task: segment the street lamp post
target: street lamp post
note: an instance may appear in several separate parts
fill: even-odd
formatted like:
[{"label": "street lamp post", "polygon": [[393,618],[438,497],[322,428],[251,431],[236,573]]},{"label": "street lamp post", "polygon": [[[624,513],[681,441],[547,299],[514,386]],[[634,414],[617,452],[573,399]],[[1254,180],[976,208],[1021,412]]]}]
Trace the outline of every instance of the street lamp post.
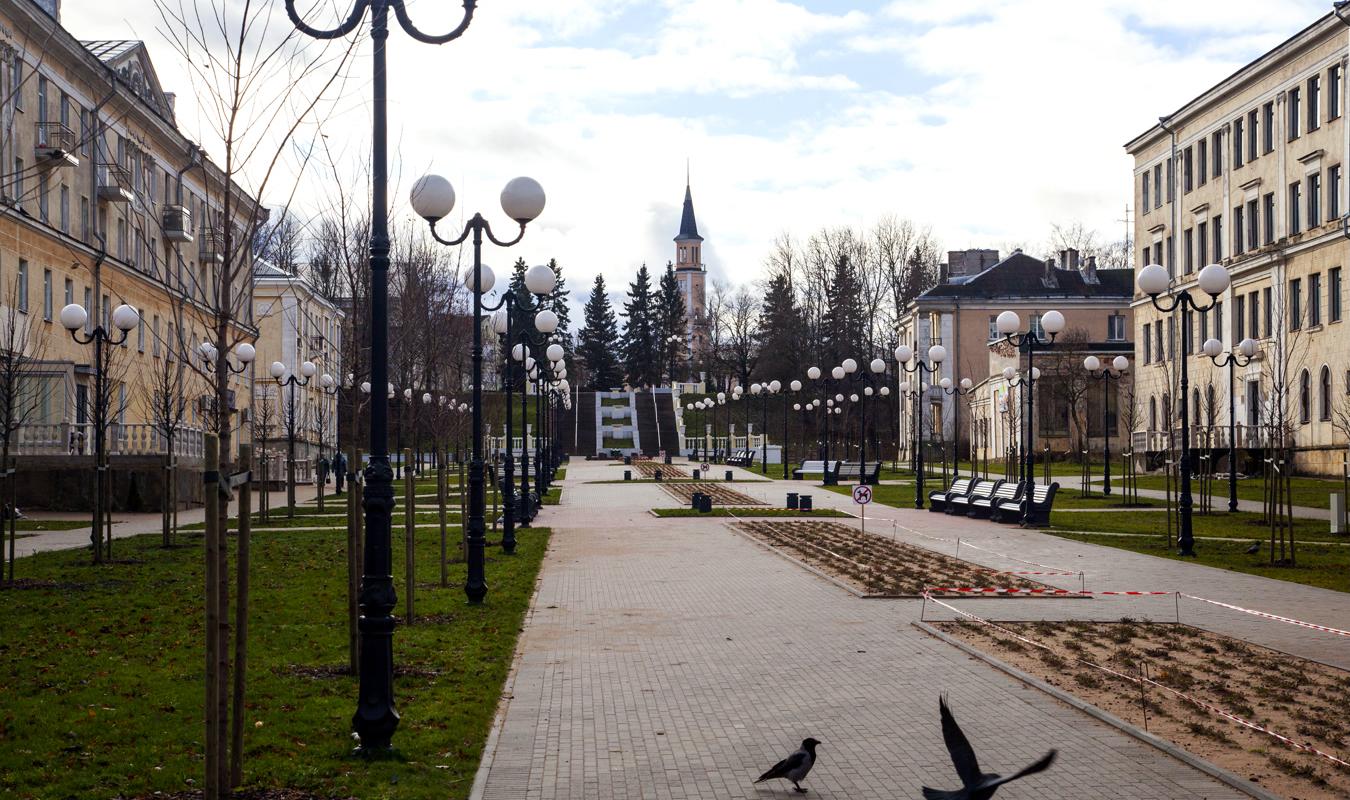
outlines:
[{"label": "street lamp post", "polygon": [[1110,426],[1112,419],[1110,411],[1110,382],[1121,378],[1128,369],[1130,361],[1124,356],[1116,356],[1109,367],[1104,368],[1098,356],[1089,355],[1084,361],[1084,367],[1090,378],[1103,382],[1104,405],[1103,416],[1104,462],[1104,471],[1103,494],[1109,498],[1112,492],[1111,479]]},{"label": "street lamp post", "polygon": [[[996,319],[996,328],[1006,342],[1020,352],[1025,352],[1031,380],[1027,382],[1027,406],[1025,462],[1024,478],[1030,486],[1034,481],[1034,387],[1036,376],[1034,364],[1034,353],[1037,348],[1049,348],[1065,325],[1065,319],[1059,311],[1051,310],[1041,316],[1039,333],[1034,326],[1026,332],[1019,333],[1021,325],[1020,317],[1013,311],[1003,311]],[[1024,524],[1029,524],[1033,505],[1027,501],[1024,510]],[[1030,498],[1029,485],[1027,492]]]},{"label": "street lamp post", "polygon": [[[954,384],[950,378],[944,377],[938,382],[943,393],[954,398],[954,427],[953,444],[954,448],[953,469],[953,481],[959,477],[959,441],[961,428],[960,423],[960,408],[961,400],[974,392],[973,381],[969,378],[962,378],[958,384]],[[974,472],[974,463],[972,463],[972,475]]]},{"label": "street lamp post", "polygon": [[[784,395],[783,431],[782,448],[783,480],[789,480],[789,462],[788,453],[789,431],[789,423],[787,410],[788,402],[787,397]],[[793,379],[788,386],[790,392],[795,396],[802,390],[802,381]],[[796,410],[800,410],[800,404],[796,404]]]},{"label": "street lamp post", "polygon": [[[1162,301],[1161,296],[1172,291],[1171,278],[1166,268],[1158,264],[1150,264],[1140,271],[1137,281],[1140,290],[1149,297],[1153,306],[1164,314],[1170,314],[1179,309],[1185,314],[1206,312],[1214,307],[1220,295],[1228,289],[1231,281],[1227,270],[1219,264],[1210,264],[1203,268],[1197,276],[1197,285],[1210,298],[1208,304],[1199,304],[1188,291],[1170,296],[1170,300]],[[1191,462],[1189,400],[1188,339],[1183,336],[1180,377],[1181,420],[1182,424],[1181,479],[1179,506],[1180,515],[1179,554],[1183,556],[1195,556],[1192,520],[1193,500],[1191,493]]]},{"label": "street lamp post", "polygon": [[107,422],[106,377],[104,366],[104,352],[106,347],[121,345],[126,341],[130,331],[140,324],[140,313],[131,305],[121,304],[112,313],[111,320],[116,333],[98,323],[82,337],[78,331],[87,325],[90,313],[80,305],[71,303],[60,311],[60,322],[69,332],[75,342],[84,345],[92,344],[94,348],[95,386],[94,442],[96,479],[93,524],[91,530],[91,543],[95,563],[101,562],[103,557],[103,535],[106,525],[105,497],[108,485],[105,445],[105,430]]},{"label": "street lamp post", "polygon": [[499,240],[481,213],[475,213],[457,238],[445,239],[436,230],[437,223],[453,210],[456,195],[449,181],[435,174],[421,177],[413,186],[410,199],[414,211],[428,221],[432,238],[445,246],[460,246],[472,237],[473,265],[468,283],[473,297],[472,391],[471,458],[469,473],[469,518],[466,526],[467,540],[466,554],[467,578],[464,587],[470,604],[482,604],[487,592],[485,573],[485,485],[483,451],[483,361],[482,330],[483,298],[492,288],[495,278],[491,270],[482,264],[481,254],[484,237],[500,247],[509,247],[522,240],[527,224],[541,213],[546,202],[542,187],[531,178],[521,177],[511,180],[501,192],[501,206],[506,215],[520,226],[515,239]]},{"label": "street lamp post", "polygon": [[[370,454],[364,496],[366,537],[359,626],[362,638],[358,707],[352,722],[360,741],[357,752],[372,756],[388,750],[399,721],[393,698],[392,610],[397,601],[392,579],[390,534],[393,505],[393,477],[388,458],[388,409],[386,399],[379,392],[373,393],[370,415]],[[388,381],[388,323],[387,302],[389,237],[388,233],[386,51],[388,16],[391,7],[401,28],[417,41],[439,45],[462,36],[471,22],[477,0],[464,0],[464,14],[459,24],[448,33],[432,37],[413,26],[402,0],[355,0],[351,13],[338,27],[324,31],[303,23],[296,10],[296,0],[285,0],[286,14],[298,30],[315,39],[336,39],[354,32],[369,8],[371,15],[371,39],[373,44],[372,169],[370,268],[371,381],[377,386]],[[466,591],[479,602],[486,592],[480,561],[476,568],[471,557]],[[481,345],[475,316],[475,353],[481,369]],[[481,453],[479,449],[479,531],[481,536]],[[475,549],[470,528],[470,555]]]},{"label": "street lamp post", "polygon": [[[1035,477],[1026,471],[1024,456],[1030,449],[1030,436],[1020,409],[1016,409],[1017,422],[1016,441],[1012,441],[1014,431],[1009,431],[1010,444],[1009,451],[1015,450],[1017,456],[1016,477],[1018,481],[1033,481]],[[1019,392],[1019,404],[1024,405],[1030,403],[1031,386],[1039,380],[1041,372],[1039,368],[1033,367],[1026,373],[1020,373],[1010,365],[1003,370],[1003,376],[1010,389],[1020,389],[1026,387],[1026,393]],[[999,410],[1006,413],[1008,407],[1006,401]]]},{"label": "street lamp post", "polygon": [[1202,351],[1216,366],[1228,368],[1229,410],[1228,474],[1229,492],[1229,512],[1234,513],[1238,512],[1236,443],[1235,378],[1235,368],[1247,366],[1255,357],[1258,349],[1255,341],[1249,337],[1241,341],[1236,351],[1222,352],[1222,344],[1219,340],[1211,338],[1203,344]]},{"label": "street lamp post", "polygon": [[295,408],[295,391],[297,387],[306,387],[318,369],[312,362],[307,360],[300,364],[301,379],[290,373],[284,362],[274,361],[268,369],[277,386],[289,388],[289,396],[287,418],[288,460],[287,469],[287,517],[293,519],[295,514],[295,433],[296,429]]},{"label": "street lamp post", "polygon": [[928,350],[928,363],[916,358],[913,349],[906,345],[900,345],[894,350],[894,355],[901,371],[915,374],[915,509],[924,509],[924,477],[922,427],[922,402],[925,372],[931,377],[939,372],[947,356],[946,348],[942,345],[932,345]]}]

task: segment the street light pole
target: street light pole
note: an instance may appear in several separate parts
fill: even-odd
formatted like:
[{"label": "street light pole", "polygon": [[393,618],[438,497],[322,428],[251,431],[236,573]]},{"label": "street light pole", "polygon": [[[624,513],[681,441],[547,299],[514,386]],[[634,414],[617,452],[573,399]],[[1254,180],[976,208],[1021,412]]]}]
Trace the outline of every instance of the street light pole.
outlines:
[{"label": "street light pole", "polygon": [[[399,721],[393,698],[393,663],[392,638],[395,622],[391,613],[397,599],[392,580],[390,539],[393,498],[393,478],[388,455],[388,405],[383,393],[374,392],[370,414],[370,462],[366,470],[364,502],[366,516],[365,573],[362,578],[360,631],[362,636],[360,686],[353,726],[360,739],[358,754],[376,755],[388,750]],[[401,28],[414,39],[428,44],[443,44],[461,36],[471,23],[477,0],[463,0],[464,14],[459,24],[445,35],[429,36],[412,25],[402,0],[355,0],[352,11],[338,27],[324,31],[303,23],[296,10],[296,0],[285,0],[286,15],[300,32],[317,39],[336,39],[354,32],[369,8],[371,15],[371,39],[373,44],[372,167],[370,270],[371,383],[379,387],[388,381],[388,311],[387,306],[389,241],[387,188],[388,184],[386,66],[386,42],[388,35],[388,13],[391,7]],[[475,316],[475,351],[481,368],[481,345]]]},{"label": "street light pole", "polygon": [[[943,377],[938,383],[945,395],[954,397],[954,435],[953,482],[959,477],[959,441],[961,428],[960,423],[960,408],[961,400],[974,392],[973,383],[970,378],[962,378],[958,385],[954,385],[950,378]],[[972,475],[975,470],[972,462]]]},{"label": "street light pole", "polygon": [[1129,360],[1123,356],[1116,356],[1109,367],[1104,368],[1097,356],[1087,356],[1084,361],[1084,367],[1091,379],[1102,381],[1104,398],[1103,423],[1104,453],[1104,477],[1103,494],[1108,497],[1111,495],[1111,477],[1110,426],[1112,418],[1110,411],[1110,382],[1121,378],[1129,367]]},{"label": "street light pole", "polygon": [[[1034,387],[1038,373],[1034,365],[1034,353],[1037,347],[1049,348],[1065,325],[1065,319],[1059,311],[1051,310],[1042,315],[1040,322],[1041,333],[1035,330],[1035,326],[1023,333],[1018,333],[1021,326],[1020,317],[1013,311],[1004,311],[996,319],[996,329],[1014,349],[1027,354],[1028,373],[1031,379],[1027,381],[1027,414],[1025,436],[1026,440],[1024,480],[1028,483],[1028,501],[1030,497],[1030,485],[1034,483]],[[1033,505],[1027,501],[1024,508],[1023,525],[1029,525]]]},{"label": "street light pole", "polygon": [[289,398],[287,420],[288,457],[287,472],[287,519],[294,519],[296,502],[295,495],[295,432],[296,428],[295,411],[295,388],[307,386],[317,370],[316,366],[308,360],[301,363],[300,368],[303,379],[297,379],[294,374],[289,374],[289,370],[283,362],[275,361],[270,365],[269,371],[278,387],[287,387],[289,391]]},{"label": "street light pole", "polygon": [[[1153,306],[1165,315],[1181,309],[1184,321],[1189,319],[1184,316],[1188,309],[1191,313],[1203,313],[1213,308],[1221,295],[1228,289],[1231,281],[1227,270],[1219,264],[1211,264],[1203,268],[1197,276],[1197,285],[1210,299],[1209,304],[1199,304],[1188,291],[1171,296],[1169,301],[1159,300],[1164,293],[1170,293],[1172,280],[1166,268],[1153,263],[1140,271],[1137,281],[1140,290],[1149,297]],[[1191,458],[1189,404],[1189,338],[1183,330],[1181,354],[1180,389],[1182,432],[1181,481],[1179,507],[1180,514],[1179,555],[1194,556],[1193,517],[1193,499],[1191,493]]]},{"label": "street light pole", "polygon": [[1235,368],[1247,366],[1255,357],[1258,349],[1255,340],[1245,337],[1236,350],[1221,354],[1222,344],[1219,340],[1211,338],[1203,344],[1202,351],[1216,366],[1228,368],[1229,400],[1229,427],[1228,458],[1229,508],[1230,514],[1238,511],[1236,445],[1235,378]]},{"label": "street light pole", "polygon": [[915,374],[915,509],[924,509],[924,476],[922,430],[922,413],[923,381],[925,373],[931,377],[939,372],[947,356],[946,348],[942,345],[933,345],[928,348],[928,363],[916,358],[913,349],[906,345],[900,345],[893,352],[900,369],[905,372]]}]

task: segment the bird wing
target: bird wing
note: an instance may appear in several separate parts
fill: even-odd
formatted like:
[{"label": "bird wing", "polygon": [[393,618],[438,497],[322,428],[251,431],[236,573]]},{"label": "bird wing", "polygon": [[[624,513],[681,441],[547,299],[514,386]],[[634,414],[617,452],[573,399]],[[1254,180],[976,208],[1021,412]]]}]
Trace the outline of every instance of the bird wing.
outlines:
[{"label": "bird wing", "polygon": [[804,763],[807,755],[804,750],[798,750],[772,767],[757,779],[755,783],[771,779],[785,777],[788,772]]},{"label": "bird wing", "polygon": [[933,789],[926,786],[922,788],[922,795],[925,800],[965,800],[968,798],[967,789],[963,789],[950,791]]},{"label": "bird wing", "polygon": [[965,786],[969,787],[980,782],[982,775],[973,748],[956,722],[947,705],[944,696],[940,700],[940,710],[944,740],[953,762],[956,771]]},{"label": "bird wing", "polygon": [[1010,776],[998,778],[983,785],[980,789],[990,789],[1010,782],[1025,776],[1041,772],[1047,769],[1056,760],[1057,750],[1051,750],[1041,759],[1029,766]]}]

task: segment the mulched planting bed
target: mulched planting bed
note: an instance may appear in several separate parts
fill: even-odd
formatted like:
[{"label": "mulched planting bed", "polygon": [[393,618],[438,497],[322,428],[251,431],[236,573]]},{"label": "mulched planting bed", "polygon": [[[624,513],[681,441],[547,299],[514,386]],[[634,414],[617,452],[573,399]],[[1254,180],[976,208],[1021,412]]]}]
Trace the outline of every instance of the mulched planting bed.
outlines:
[{"label": "mulched planting bed", "polygon": [[1345,713],[1350,697],[1350,672],[1263,648],[1241,640],[1180,624],[1136,622],[1127,618],[1115,623],[1073,622],[995,623],[1000,627],[1047,646],[1044,650],[989,626],[967,620],[930,624],[1008,663],[1227,770],[1284,797],[1319,800],[1350,797],[1350,769],[1240,725],[1156,686],[1147,686],[1141,695],[1140,684],[1087,665],[1090,661],[1131,676],[1145,675],[1150,679],[1297,741],[1344,759],[1350,751],[1350,717]]},{"label": "mulched planting bed", "polygon": [[633,465],[644,477],[654,477],[656,472],[660,471],[663,478],[690,478],[689,473],[678,467],[673,465],[668,465],[653,461],[635,461]]},{"label": "mulched planting bed", "polygon": [[665,491],[686,504],[691,501],[694,493],[698,492],[711,496],[715,505],[722,506],[757,506],[766,505],[765,502],[728,488],[723,484],[708,482],[687,482],[683,483],[662,484]]},{"label": "mulched planting bed", "polygon": [[740,508],[732,507],[714,507],[710,513],[701,513],[689,508],[660,508],[652,510],[653,515],[660,518],[687,517],[736,517],[740,518],[785,517],[793,518],[810,517],[823,517],[848,518],[852,515],[835,509],[816,508],[808,512],[790,509],[761,506]]},{"label": "mulched planting bed", "polygon": [[786,521],[743,521],[736,523],[738,528],[765,543],[788,552],[794,557],[847,583],[869,597],[918,597],[929,587],[987,587],[1046,588],[1042,585],[1016,576],[999,574],[969,562],[875,535],[862,533],[859,529],[834,522],[810,520]]}]

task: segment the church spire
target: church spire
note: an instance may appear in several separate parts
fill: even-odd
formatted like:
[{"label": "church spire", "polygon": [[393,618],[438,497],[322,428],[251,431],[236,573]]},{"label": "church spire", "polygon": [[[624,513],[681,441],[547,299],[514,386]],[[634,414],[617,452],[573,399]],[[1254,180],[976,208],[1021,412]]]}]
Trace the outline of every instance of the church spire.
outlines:
[{"label": "church spire", "polygon": [[679,233],[675,238],[675,242],[690,241],[700,241],[704,240],[698,233],[689,181],[687,176],[686,190],[683,203],[683,208]]}]

